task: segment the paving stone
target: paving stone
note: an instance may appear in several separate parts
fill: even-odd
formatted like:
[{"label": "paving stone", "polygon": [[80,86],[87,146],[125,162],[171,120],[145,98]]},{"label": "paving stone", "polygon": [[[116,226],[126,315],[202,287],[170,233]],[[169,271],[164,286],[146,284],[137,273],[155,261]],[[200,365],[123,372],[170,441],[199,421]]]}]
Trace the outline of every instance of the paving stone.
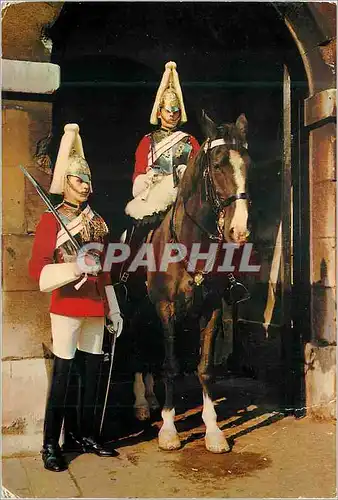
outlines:
[{"label": "paving stone", "polygon": [[[124,461],[119,458],[121,457],[110,457],[104,458],[91,454],[86,454],[84,455],[78,456],[72,460],[69,466],[71,473],[76,479],[77,484],[83,496],[93,498],[100,498],[98,497],[108,498],[116,496],[116,481],[120,474]],[[127,495],[128,489],[126,489],[126,497]]]},{"label": "paving stone", "polygon": [[27,473],[21,462],[20,458],[13,458],[9,459],[2,460],[2,485],[12,493],[22,498],[29,498],[33,496],[31,491]]},{"label": "paving stone", "polygon": [[56,474],[53,472],[45,470],[40,456],[38,457],[28,457],[21,459],[21,461],[28,475],[32,493],[34,497],[41,498],[77,498],[81,496],[77,487],[68,470]]}]

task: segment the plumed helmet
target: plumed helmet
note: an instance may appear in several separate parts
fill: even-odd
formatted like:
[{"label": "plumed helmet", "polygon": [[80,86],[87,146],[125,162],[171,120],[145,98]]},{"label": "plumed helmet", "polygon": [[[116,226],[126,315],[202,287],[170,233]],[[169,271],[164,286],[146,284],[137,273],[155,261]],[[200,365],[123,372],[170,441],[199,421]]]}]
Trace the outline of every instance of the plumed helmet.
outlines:
[{"label": "plumed helmet", "polygon": [[181,111],[180,124],[187,122],[187,118],[180,84],[178,74],[176,68],[177,67],[176,62],[170,61],[166,63],[165,68],[155,99],[150,118],[150,123],[154,125],[158,125],[158,112],[161,107],[166,107],[166,109],[173,111]]},{"label": "plumed helmet", "polygon": [[85,182],[89,183],[90,187],[90,192],[92,192],[91,173],[87,161],[85,160],[82,142],[79,132],[79,126],[76,124],[66,124],[64,128],[64,134],[61,140],[57,158],[53,174],[53,177],[49,192],[55,194],[64,194],[65,182],[68,175],[71,175],[79,177]]}]

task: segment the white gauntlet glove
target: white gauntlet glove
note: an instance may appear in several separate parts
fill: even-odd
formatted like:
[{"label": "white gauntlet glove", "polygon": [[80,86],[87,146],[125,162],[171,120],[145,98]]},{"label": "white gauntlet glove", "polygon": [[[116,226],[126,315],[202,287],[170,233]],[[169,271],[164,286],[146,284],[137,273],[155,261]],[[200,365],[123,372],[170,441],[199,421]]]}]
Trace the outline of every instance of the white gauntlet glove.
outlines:
[{"label": "white gauntlet glove", "polygon": [[69,262],[48,264],[44,266],[40,275],[39,283],[40,291],[45,292],[50,292],[79,279],[82,275],[86,275],[79,283],[75,285],[75,289],[79,289],[87,278],[88,274],[96,276],[102,269],[99,255],[91,252],[83,252],[76,256],[72,256],[68,259],[74,262]]},{"label": "white gauntlet glove", "polygon": [[146,200],[149,193],[149,190],[152,185],[158,182],[163,178],[163,174],[156,172],[154,169],[150,168],[145,174],[138,175],[133,184],[132,195],[133,193],[134,198],[141,194],[141,199]]},{"label": "white gauntlet glove", "polygon": [[178,165],[176,170],[178,175],[179,180],[181,180],[187,167],[187,165],[183,164],[179,164],[181,165]]},{"label": "white gauntlet glove", "polygon": [[71,262],[67,263],[58,263],[48,264],[44,266],[41,272],[39,282],[40,291],[45,292],[50,292],[67,284],[77,280],[81,275],[82,271],[80,271],[76,263],[77,262]]},{"label": "white gauntlet glove", "polygon": [[140,194],[148,188],[151,182],[151,180],[148,174],[142,174],[138,175],[133,184],[132,193],[134,198]]},{"label": "white gauntlet glove", "polygon": [[121,315],[119,307],[114,288],[112,285],[105,285],[105,291],[109,308],[108,318],[112,323],[113,328],[116,333],[117,337],[119,337],[122,331],[123,327],[123,319]]}]

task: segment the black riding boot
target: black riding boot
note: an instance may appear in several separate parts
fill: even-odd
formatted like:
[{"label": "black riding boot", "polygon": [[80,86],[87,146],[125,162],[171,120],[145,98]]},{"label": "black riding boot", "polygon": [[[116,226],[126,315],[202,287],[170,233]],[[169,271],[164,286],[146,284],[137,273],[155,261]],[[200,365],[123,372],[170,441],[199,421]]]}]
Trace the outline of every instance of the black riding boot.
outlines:
[{"label": "black riding boot", "polygon": [[80,409],[80,438],[75,438],[76,442],[81,441],[82,452],[89,453],[93,453],[103,457],[119,455],[114,449],[105,446],[97,441],[96,403],[99,385],[100,374],[102,359],[101,355],[86,353],[82,351],[78,351],[76,359],[76,366],[79,371],[81,384]]},{"label": "black riding boot", "polygon": [[70,372],[73,360],[65,359],[55,356],[54,360],[52,378],[46,406],[44,425],[44,437],[42,453],[42,458],[46,469],[57,472],[65,470],[68,468],[60,449],[59,445],[59,441],[65,410],[65,403],[67,392]]},{"label": "black riding boot", "polygon": [[68,452],[72,452],[83,453],[83,450],[81,440],[81,431],[80,427],[81,421],[81,381],[79,363],[79,358],[81,358],[81,352],[77,350],[76,351],[70,375],[65,408],[64,425],[64,442],[62,448],[63,451]]}]

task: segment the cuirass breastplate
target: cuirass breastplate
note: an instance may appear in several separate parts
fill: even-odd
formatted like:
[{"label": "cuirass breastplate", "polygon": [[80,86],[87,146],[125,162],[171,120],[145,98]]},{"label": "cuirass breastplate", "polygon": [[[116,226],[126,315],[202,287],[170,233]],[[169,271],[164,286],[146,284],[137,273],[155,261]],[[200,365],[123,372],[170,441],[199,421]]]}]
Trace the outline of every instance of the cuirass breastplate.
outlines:
[{"label": "cuirass breastplate", "polygon": [[[74,236],[80,246],[90,242],[95,242],[104,243],[105,240],[108,233],[108,228],[103,218],[94,211],[94,216],[90,221],[88,217],[83,217],[83,226],[80,231],[76,234]],[[56,261],[64,260],[65,262],[74,260],[76,252],[73,244],[68,240],[56,249]],[[69,224],[78,214],[64,214],[59,211],[59,215],[62,221],[65,225]]]},{"label": "cuirass breastplate", "polygon": [[[152,167],[156,172],[164,174],[170,174],[173,172],[173,168],[181,164],[185,164],[186,166],[192,147],[188,142],[188,135],[172,147],[167,149],[159,158],[158,157]],[[152,135],[152,143],[151,147],[158,142],[164,138],[156,132]]]}]

